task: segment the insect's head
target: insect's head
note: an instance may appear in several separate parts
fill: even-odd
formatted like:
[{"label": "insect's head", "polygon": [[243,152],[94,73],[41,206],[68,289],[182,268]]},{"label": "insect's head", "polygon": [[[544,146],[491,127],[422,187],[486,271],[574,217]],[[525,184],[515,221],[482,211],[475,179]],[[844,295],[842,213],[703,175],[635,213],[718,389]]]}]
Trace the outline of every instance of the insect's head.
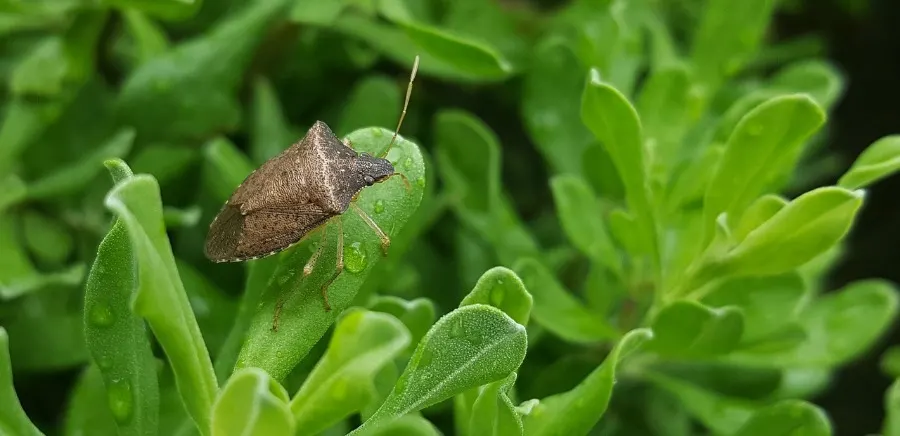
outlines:
[{"label": "insect's head", "polygon": [[356,163],[356,170],[368,186],[385,180],[395,173],[394,167],[390,161],[383,158],[370,155],[366,153],[362,153],[358,155]]}]

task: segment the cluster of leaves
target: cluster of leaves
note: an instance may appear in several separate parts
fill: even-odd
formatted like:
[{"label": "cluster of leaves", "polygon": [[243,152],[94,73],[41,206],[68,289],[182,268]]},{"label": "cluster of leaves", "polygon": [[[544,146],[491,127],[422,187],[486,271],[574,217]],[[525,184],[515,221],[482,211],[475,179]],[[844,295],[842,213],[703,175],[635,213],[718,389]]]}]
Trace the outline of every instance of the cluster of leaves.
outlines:
[{"label": "cluster of leaves", "polygon": [[[822,151],[826,115],[843,93],[843,79],[833,66],[810,53],[806,41],[765,42],[777,2],[716,0],[671,3],[648,0],[573,0],[549,12],[533,5],[477,0],[274,0],[236,1],[133,0],[18,2],[0,0],[4,90],[0,158],[0,434],[395,434],[526,435],[631,434],[685,435],[832,434],[825,411],[806,400],[827,388],[835,370],[867,350],[895,318],[898,301],[894,285],[874,278],[825,294],[823,276],[840,257],[843,241],[864,201],[864,188],[900,169],[900,137],[889,136],[872,144],[833,186],[812,186],[835,165]],[[359,151],[379,153],[388,146],[406,85],[379,72],[386,63],[407,68],[421,55],[420,83],[401,136],[388,155],[411,189],[398,177],[364,190],[356,201],[393,240],[385,259],[378,238],[360,217],[349,213],[282,254],[241,264],[213,266],[201,253],[207,225],[236,186],[257,166],[297,140],[314,119],[324,119]],[[548,180],[524,176],[502,183],[500,136],[478,116],[436,100],[434,114],[420,102],[438,80],[464,89],[515,89],[526,132],[542,159],[509,164],[552,175]],[[80,370],[61,422],[32,422],[18,403],[30,389],[13,390],[12,376]],[[329,288],[330,312],[323,311],[319,287],[335,270],[338,228],[344,233],[344,271]],[[885,434],[900,434],[900,381],[888,394]],[[553,195],[532,221],[519,212],[535,186]],[[300,274],[317,244],[326,244],[311,275]],[[271,328],[278,299],[285,298],[277,332]]]}]

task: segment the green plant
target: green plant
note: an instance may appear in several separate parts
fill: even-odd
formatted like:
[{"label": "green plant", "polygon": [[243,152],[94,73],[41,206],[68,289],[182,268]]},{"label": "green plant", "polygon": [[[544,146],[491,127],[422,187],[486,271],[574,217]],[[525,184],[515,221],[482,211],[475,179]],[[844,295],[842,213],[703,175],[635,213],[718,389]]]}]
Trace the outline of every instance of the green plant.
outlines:
[{"label": "green plant", "polygon": [[[896,285],[876,278],[826,293],[825,273],[842,257],[844,241],[865,201],[864,188],[900,170],[900,136],[880,138],[830,187],[820,181],[836,169],[834,157],[824,152],[826,116],[844,91],[843,75],[801,41],[771,41],[765,37],[779,1],[574,0],[548,12],[534,5],[470,0],[439,1],[275,0],[203,2],[112,0],[101,2],[0,2],[4,81],[0,155],[0,434],[202,434],[683,435],[833,434],[828,415],[809,400],[827,387],[836,370],[870,348],[897,316]],[[201,256],[206,226],[236,186],[257,166],[298,139],[315,118],[325,120],[359,151],[378,153],[386,148],[401,109],[403,85],[384,74],[390,63],[407,68],[418,53],[422,67],[406,124],[388,157],[411,183],[408,191],[398,177],[365,189],[356,201],[393,240],[387,258],[369,227],[352,213],[343,217],[345,270],[328,290],[333,311],[323,311],[318,287],[333,271],[337,234],[329,230],[317,269],[304,281],[299,274],[319,234],[275,256],[240,264],[214,265]],[[18,401],[36,389],[24,374],[80,371],[75,387],[47,394],[68,398],[62,422],[31,422]],[[886,395],[885,435],[900,434],[900,383]],[[528,159],[507,123],[508,116],[520,118],[540,158]],[[481,118],[456,104],[472,89],[490,94],[475,101],[497,103]],[[277,332],[270,330],[276,300],[287,296]],[[896,377],[896,363],[887,356],[885,366]],[[448,94],[437,82],[455,85]]]}]

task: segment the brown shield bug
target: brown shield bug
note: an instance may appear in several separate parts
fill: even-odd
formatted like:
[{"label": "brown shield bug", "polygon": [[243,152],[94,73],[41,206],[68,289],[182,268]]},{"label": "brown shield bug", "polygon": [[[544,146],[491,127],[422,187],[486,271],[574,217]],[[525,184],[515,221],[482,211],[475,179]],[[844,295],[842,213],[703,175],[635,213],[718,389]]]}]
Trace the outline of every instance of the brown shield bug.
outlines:
[{"label": "brown shield bug", "polygon": [[[326,123],[319,121],[315,122],[303,138],[253,171],[236,189],[211,223],[205,245],[205,256],[215,262],[239,262],[270,256],[293,246],[318,229],[322,229],[318,247],[304,266],[302,274],[303,280],[310,275],[323,250],[328,223],[334,219],[338,222],[337,255],[336,270],[321,287],[325,309],[330,310],[326,289],[343,272],[343,227],[341,216],[350,208],[380,237],[383,254],[387,255],[390,239],[385,233],[354,201],[361,190],[394,176],[400,176],[410,190],[408,179],[395,170],[391,162],[385,158],[395,141],[406,113],[419,60],[416,55],[407,89],[404,105],[394,134],[387,148],[378,156],[356,152],[349,141],[345,143],[338,139]],[[283,301],[281,296],[276,307],[272,328],[277,330],[277,321]]]}]

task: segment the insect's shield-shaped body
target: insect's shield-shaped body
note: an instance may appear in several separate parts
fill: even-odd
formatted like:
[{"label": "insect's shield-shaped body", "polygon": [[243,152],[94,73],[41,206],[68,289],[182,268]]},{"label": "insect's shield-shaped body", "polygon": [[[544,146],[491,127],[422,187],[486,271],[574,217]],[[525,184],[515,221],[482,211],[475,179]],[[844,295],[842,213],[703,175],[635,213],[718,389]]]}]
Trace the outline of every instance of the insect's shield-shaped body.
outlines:
[{"label": "insect's shield-shaped body", "polygon": [[390,177],[396,171],[389,160],[364,154],[359,154],[339,140],[325,122],[317,121],[301,140],[268,161],[248,176],[235,191],[211,224],[205,248],[206,256],[215,262],[231,262],[249,260],[271,255],[290,247],[331,218],[345,213],[355,195],[366,187]]}]

